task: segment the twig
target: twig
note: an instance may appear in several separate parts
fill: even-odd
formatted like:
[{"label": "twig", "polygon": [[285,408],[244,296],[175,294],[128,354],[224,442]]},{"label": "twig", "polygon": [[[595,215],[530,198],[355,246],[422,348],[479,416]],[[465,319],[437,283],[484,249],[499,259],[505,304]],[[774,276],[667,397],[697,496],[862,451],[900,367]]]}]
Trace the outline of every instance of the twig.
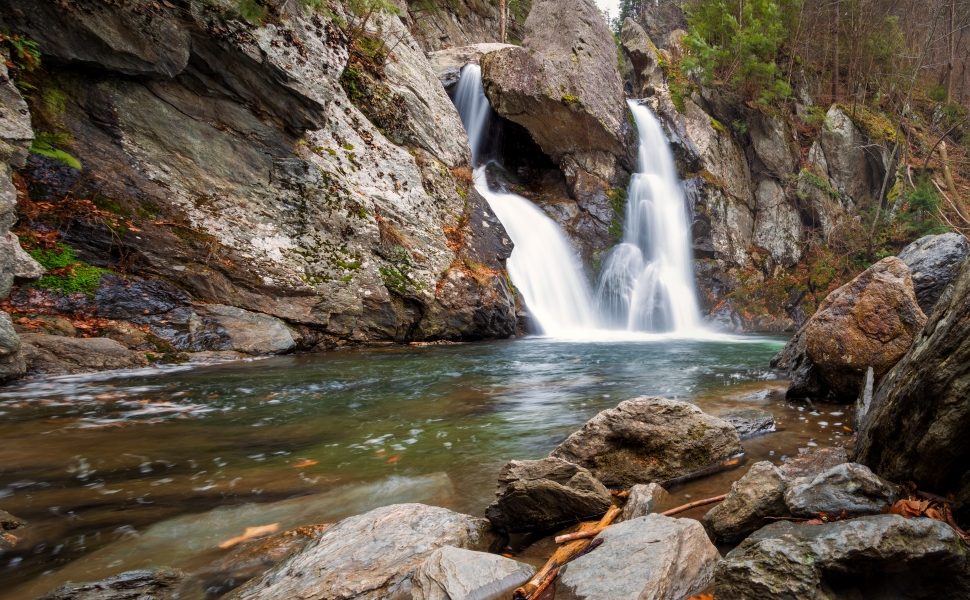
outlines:
[{"label": "twig", "polygon": [[[666,516],[672,516],[686,511],[691,509],[716,503],[722,501],[726,498],[726,494],[696,501],[670,509],[659,514]],[[561,535],[555,538],[555,543],[559,544],[596,537],[600,533],[609,527],[596,527],[598,528]]]}]

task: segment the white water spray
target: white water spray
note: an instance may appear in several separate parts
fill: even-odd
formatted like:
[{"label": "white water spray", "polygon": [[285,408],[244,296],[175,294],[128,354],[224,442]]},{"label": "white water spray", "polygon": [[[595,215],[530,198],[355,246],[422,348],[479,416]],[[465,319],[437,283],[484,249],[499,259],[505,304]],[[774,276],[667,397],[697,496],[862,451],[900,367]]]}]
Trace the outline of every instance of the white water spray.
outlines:
[{"label": "white water spray", "polygon": [[686,203],[668,143],[658,120],[648,108],[634,101],[628,101],[637,125],[639,139],[638,172],[632,176],[629,188],[623,242],[612,250],[605,263],[597,293],[599,311],[607,326],[639,331],[687,333],[700,328],[699,310],[694,284]]},{"label": "white water spray", "polygon": [[488,133],[492,112],[483,88],[479,65],[467,65],[463,69],[453,98],[469,137],[475,171],[475,186],[504,225],[515,247],[507,265],[511,279],[522,294],[531,318],[544,334],[556,337],[615,338],[617,331],[686,334],[702,334],[693,280],[686,204],[668,145],[658,121],[646,107],[630,102],[640,136],[638,171],[631,179],[623,242],[609,252],[594,301],[577,254],[558,225],[533,203],[515,194],[490,189],[486,175]]}]

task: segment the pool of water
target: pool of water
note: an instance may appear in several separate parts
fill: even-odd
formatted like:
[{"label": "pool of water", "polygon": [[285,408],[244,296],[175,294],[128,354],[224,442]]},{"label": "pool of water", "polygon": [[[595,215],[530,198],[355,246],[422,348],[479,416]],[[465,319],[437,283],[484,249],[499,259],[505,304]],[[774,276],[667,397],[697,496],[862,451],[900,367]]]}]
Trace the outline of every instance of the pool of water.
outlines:
[{"label": "pool of water", "polygon": [[[592,342],[529,338],[491,343],[346,351],[199,367],[37,380],[0,390],[0,507],[30,522],[15,550],[0,556],[1,599],[30,597],[68,580],[93,579],[131,568],[158,565],[188,566],[190,557],[210,554],[219,541],[237,535],[243,527],[274,522],[284,528],[312,522],[330,521],[396,501],[421,501],[479,515],[493,497],[497,473],[507,460],[542,457],[596,412],[638,395],[657,395],[693,401],[710,413],[751,405],[773,411],[781,431],[744,443],[750,459],[778,459],[804,445],[839,443],[849,419],[838,407],[792,406],[778,398],[784,386],[766,366],[785,340],[774,338],[733,338],[716,341],[665,340]],[[675,491],[671,502],[723,492],[744,470],[736,470]]]}]

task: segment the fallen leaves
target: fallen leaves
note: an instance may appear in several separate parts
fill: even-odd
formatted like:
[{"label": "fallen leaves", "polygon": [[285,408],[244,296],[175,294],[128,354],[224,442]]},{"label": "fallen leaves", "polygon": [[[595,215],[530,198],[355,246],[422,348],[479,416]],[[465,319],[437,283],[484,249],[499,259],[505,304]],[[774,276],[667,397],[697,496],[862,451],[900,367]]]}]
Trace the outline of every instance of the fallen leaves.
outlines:
[{"label": "fallen leaves", "polygon": [[921,517],[926,517],[946,523],[951,527],[966,541],[970,541],[970,534],[958,526],[953,516],[949,503],[939,498],[912,497],[896,501],[886,512],[908,518]]},{"label": "fallen leaves", "polygon": [[219,549],[228,549],[248,540],[275,533],[279,530],[279,523],[271,523],[273,524],[251,527],[247,527],[241,535],[228,539],[219,544]]}]

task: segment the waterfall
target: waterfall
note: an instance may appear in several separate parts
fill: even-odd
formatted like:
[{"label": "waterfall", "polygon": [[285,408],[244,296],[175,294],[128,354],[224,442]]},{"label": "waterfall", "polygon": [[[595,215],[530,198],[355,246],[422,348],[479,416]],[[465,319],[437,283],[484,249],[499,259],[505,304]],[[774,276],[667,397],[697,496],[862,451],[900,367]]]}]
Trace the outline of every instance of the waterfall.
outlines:
[{"label": "waterfall", "polygon": [[524,197],[489,187],[486,174],[487,163],[501,157],[490,156],[488,135],[493,113],[483,89],[480,66],[471,64],[463,67],[453,98],[468,135],[475,169],[474,181],[477,191],[484,197],[505,228],[515,247],[507,264],[510,277],[520,292],[531,318],[544,334],[556,337],[604,337],[606,329],[633,332],[673,332],[679,334],[701,331],[699,310],[694,287],[685,199],[673,162],[673,158],[660,124],[647,107],[630,101],[639,134],[638,172],[630,179],[623,241],[608,254],[594,299],[577,254],[560,227],[538,207]]},{"label": "waterfall", "polygon": [[592,295],[577,255],[559,226],[538,207],[519,195],[489,188],[486,175],[488,135],[492,110],[482,87],[481,72],[479,65],[468,64],[463,68],[454,95],[454,101],[469,138],[475,171],[474,180],[476,189],[486,200],[505,228],[515,248],[507,262],[509,275],[520,293],[534,323],[545,335],[560,337],[595,328]]},{"label": "waterfall", "polygon": [[699,309],[693,278],[690,230],[684,194],[675,168],[673,157],[660,123],[649,108],[634,101],[628,102],[636,122],[639,138],[637,173],[632,176],[629,187],[623,241],[607,256],[597,291],[597,306],[602,319],[607,326],[632,331],[670,332],[684,333],[700,329]]}]

